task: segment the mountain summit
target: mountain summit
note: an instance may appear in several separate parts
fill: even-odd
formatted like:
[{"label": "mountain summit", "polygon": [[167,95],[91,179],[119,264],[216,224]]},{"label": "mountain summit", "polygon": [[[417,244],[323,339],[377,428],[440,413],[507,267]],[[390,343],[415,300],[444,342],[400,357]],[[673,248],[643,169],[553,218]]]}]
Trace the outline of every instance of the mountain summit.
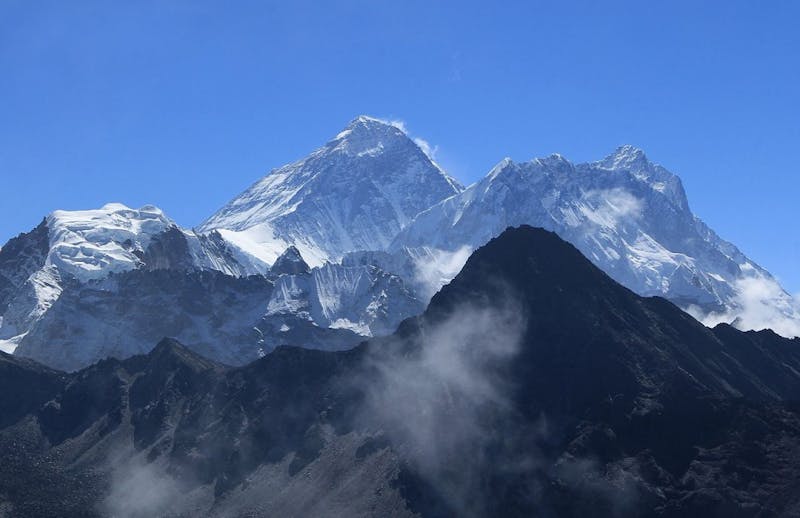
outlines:
[{"label": "mountain summit", "polygon": [[356,250],[384,250],[397,233],[420,212],[441,200],[461,191],[461,186],[443,172],[399,126],[375,118],[359,116],[328,143],[305,158],[272,171],[222,208],[201,225],[200,231],[217,230],[227,239],[257,254],[270,265],[290,245],[294,245],[311,265],[318,265],[327,260],[335,260],[348,252]]},{"label": "mountain summit", "polygon": [[[422,213],[398,235],[391,249],[399,254],[414,249],[464,256],[463,249],[474,250],[510,226],[531,225],[551,230],[574,245],[589,259],[618,282],[640,294],[664,296],[709,324],[736,320],[743,329],[772,328],[788,337],[800,334],[800,308],[771,275],[731,244],[723,240],[691,211],[683,186],[678,176],[648,159],[642,150],[632,146],[622,146],[598,162],[573,164],[558,154],[523,162],[504,159],[482,179],[457,195],[442,201]],[[754,303],[753,291],[769,295]]]}]

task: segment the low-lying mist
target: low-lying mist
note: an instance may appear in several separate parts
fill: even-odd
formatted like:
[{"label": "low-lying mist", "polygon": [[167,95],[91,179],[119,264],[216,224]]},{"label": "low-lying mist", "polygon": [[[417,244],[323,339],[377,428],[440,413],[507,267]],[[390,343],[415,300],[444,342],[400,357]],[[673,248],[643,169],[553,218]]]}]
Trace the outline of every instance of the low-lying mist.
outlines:
[{"label": "low-lying mist", "polygon": [[[483,514],[489,496],[482,477],[490,447],[502,431],[496,428],[514,412],[511,397],[512,387],[502,374],[519,351],[525,327],[522,313],[512,297],[501,307],[462,306],[441,322],[423,326],[419,335],[395,347],[374,348],[365,360],[365,367],[371,374],[362,378],[366,397],[361,419],[369,426],[385,433],[392,444],[449,506],[463,516]],[[532,458],[516,458],[514,469],[529,468]]]}]

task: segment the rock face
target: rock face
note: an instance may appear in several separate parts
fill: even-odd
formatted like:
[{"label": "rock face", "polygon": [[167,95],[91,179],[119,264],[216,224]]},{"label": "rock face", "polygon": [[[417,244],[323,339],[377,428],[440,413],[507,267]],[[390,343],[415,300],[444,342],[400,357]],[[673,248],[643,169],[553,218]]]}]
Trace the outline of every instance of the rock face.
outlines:
[{"label": "rock face", "polygon": [[305,274],[309,273],[310,269],[297,248],[293,246],[289,246],[277,259],[269,271],[274,275],[283,275],[281,274],[294,275]]},{"label": "rock face", "polygon": [[405,285],[399,277],[387,273],[376,267],[369,265],[347,266],[329,263],[303,274],[282,275],[275,280],[275,289],[267,307],[267,317],[298,317],[312,322],[318,327],[350,330],[361,336],[385,335],[393,332],[404,318],[421,312],[425,307]]},{"label": "rock face", "polygon": [[4,313],[12,300],[31,275],[42,268],[45,264],[49,248],[49,243],[46,223],[43,222],[30,232],[11,239],[0,251],[0,313]]},{"label": "rock face", "polygon": [[104,358],[123,358],[148,352],[163,336],[177,337],[194,351],[224,364],[240,365],[253,361],[280,345],[292,344],[317,349],[337,350],[351,348],[368,337],[393,333],[403,316],[421,313],[425,306],[404,285],[401,279],[371,266],[349,267],[328,264],[296,275],[234,277],[214,270],[186,271],[179,269],[138,269],[83,283],[73,279],[59,284],[59,297],[30,325],[17,345],[15,354],[67,371],[77,370]]},{"label": "rock face", "polygon": [[[231,369],[200,357],[172,340],[164,340],[147,355],[101,362],[69,376],[0,354],[0,370],[16,373],[0,377],[0,409],[14,399],[15,411],[0,424],[0,506],[16,516],[120,515],[223,516],[301,515],[306,516],[793,516],[800,506],[800,419],[796,402],[800,396],[800,340],[789,340],[769,332],[741,332],[725,324],[709,330],[663,298],[643,298],[620,286],[554,233],[523,227],[506,231],[473,254],[457,277],[436,296],[422,316],[406,321],[394,336],[373,340],[349,351],[327,352],[283,346],[246,366]],[[17,385],[37,377],[41,393],[26,399],[16,399]]]},{"label": "rock face", "polygon": [[[740,317],[738,324],[745,329],[771,327],[788,336],[800,335],[800,308],[769,273],[742,254],[735,246],[721,239],[691,212],[680,179],[662,167],[649,161],[642,151],[631,146],[623,146],[599,162],[575,165],[558,155],[523,163],[502,160],[484,179],[422,213],[396,238],[392,248],[398,253],[409,247],[453,253],[465,248],[472,251],[509,226],[527,224],[552,230],[577,247],[595,264],[619,282],[640,294],[664,296],[711,324]],[[767,295],[763,301],[754,302],[751,293],[756,288]]]},{"label": "rock face", "polygon": [[217,230],[227,239],[255,251],[270,264],[288,245],[294,245],[309,263],[316,266],[327,260],[335,262],[345,253],[357,250],[381,250],[386,248],[401,229],[421,211],[461,190],[461,186],[446,174],[400,129],[392,124],[362,115],[353,121],[331,141],[305,158],[272,171],[212,216],[200,227],[201,231]]},{"label": "rock face", "polygon": [[227,364],[239,364],[254,360],[276,344],[263,342],[263,337],[254,328],[266,311],[266,302],[273,293],[273,282],[261,276],[235,278],[216,271],[185,272],[162,269],[154,271],[134,270],[87,283],[72,281],[65,284],[59,297],[52,305],[30,328],[14,353],[65,370],[74,371],[108,357],[123,358],[148,352],[163,336],[176,336],[205,356]]}]

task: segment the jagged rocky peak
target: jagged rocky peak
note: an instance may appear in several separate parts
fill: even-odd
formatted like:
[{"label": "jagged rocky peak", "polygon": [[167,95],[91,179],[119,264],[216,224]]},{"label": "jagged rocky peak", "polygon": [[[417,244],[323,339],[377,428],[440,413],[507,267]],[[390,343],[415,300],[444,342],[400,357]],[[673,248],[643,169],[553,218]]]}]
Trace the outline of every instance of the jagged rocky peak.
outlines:
[{"label": "jagged rocky peak", "polygon": [[641,149],[632,145],[623,145],[618,147],[615,151],[597,163],[600,166],[607,169],[628,169],[626,170],[645,168],[649,162],[644,151]]},{"label": "jagged rocky peak", "polygon": [[516,162],[507,157],[495,165],[489,172],[483,182],[480,182],[476,185],[490,183],[496,179],[500,179],[504,182],[520,182],[525,183],[538,178],[542,174],[555,175],[559,177],[574,176],[576,169],[575,165],[562,155],[557,152],[547,156],[537,158],[524,162]]},{"label": "jagged rocky peak", "polygon": [[622,145],[609,155],[601,160],[588,165],[600,169],[628,173],[638,180],[650,186],[654,190],[664,195],[681,210],[685,211],[689,210],[687,198],[681,181],[679,177],[660,165],[651,162],[643,150],[631,145]]},{"label": "jagged rocky peak", "polygon": [[306,274],[310,272],[310,267],[303,258],[299,250],[294,246],[289,246],[277,259],[271,268],[270,273],[277,275],[285,274],[292,275]]},{"label": "jagged rocky peak", "polygon": [[150,270],[160,270],[164,269],[187,270],[191,268],[191,257],[186,236],[179,228],[174,226],[169,228],[153,237],[150,243],[142,256],[144,267]]},{"label": "jagged rocky peak", "polygon": [[492,179],[499,175],[505,170],[510,167],[514,165],[513,160],[509,157],[505,157],[492,168],[487,175],[487,178]]},{"label": "jagged rocky peak", "polygon": [[9,302],[20,288],[31,275],[44,266],[49,249],[49,241],[47,223],[44,219],[38,226],[29,232],[23,233],[12,239],[0,249],[0,315],[4,313]]}]

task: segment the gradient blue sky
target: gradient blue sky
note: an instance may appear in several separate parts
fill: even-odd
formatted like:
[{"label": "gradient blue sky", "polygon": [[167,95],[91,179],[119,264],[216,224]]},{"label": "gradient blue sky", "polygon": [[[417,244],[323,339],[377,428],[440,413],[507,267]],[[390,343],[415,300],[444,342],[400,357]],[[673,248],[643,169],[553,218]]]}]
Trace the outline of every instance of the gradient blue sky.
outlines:
[{"label": "gradient blue sky", "polygon": [[693,210],[722,235],[777,275],[789,291],[800,292],[800,203],[800,160],[800,2],[509,2],[500,7],[494,2],[338,2],[56,1],[1,0],[0,17],[0,242],[33,227],[52,209],[96,208],[112,200],[132,205],[156,204],[182,225],[193,226],[270,169],[304,155],[325,142],[358,113],[405,121],[411,133],[436,145],[438,162],[466,184],[477,179],[505,155],[518,161],[558,152],[575,161],[597,160],[624,142],[637,145],[684,180]]}]

